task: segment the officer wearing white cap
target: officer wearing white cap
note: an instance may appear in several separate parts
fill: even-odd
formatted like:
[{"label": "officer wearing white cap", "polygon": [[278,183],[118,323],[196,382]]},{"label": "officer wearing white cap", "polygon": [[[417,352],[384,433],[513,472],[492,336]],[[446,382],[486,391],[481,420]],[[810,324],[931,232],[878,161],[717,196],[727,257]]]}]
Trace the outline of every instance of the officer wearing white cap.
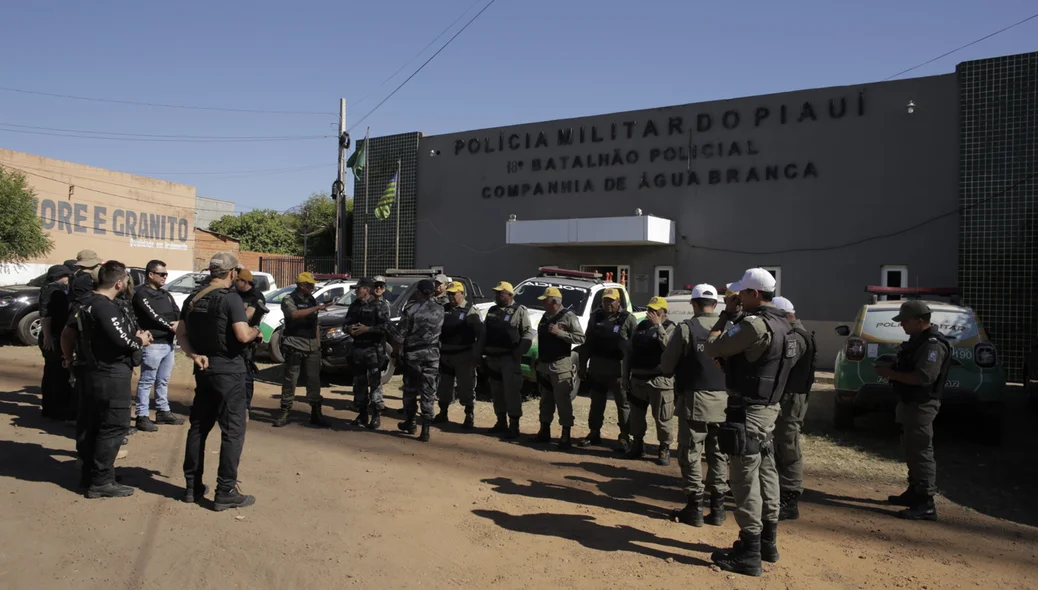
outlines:
[{"label": "officer wearing white cap", "polygon": [[779,520],[796,520],[799,516],[798,501],[803,489],[803,465],[800,444],[800,432],[807,413],[809,392],[815,380],[816,348],[814,332],[808,332],[795,314],[795,309],[791,301],[783,297],[776,297],[772,300],[775,307],[785,313],[794,330],[800,350],[804,351],[790,373],[780,407],[780,413],[776,423],[773,445],[780,484],[780,507]]},{"label": "officer wearing white cap", "polygon": [[[663,354],[660,367],[664,375],[675,376],[676,404],[675,412],[678,422],[678,457],[681,470],[683,488],[687,501],[686,506],[672,514],[672,518],[685,524],[700,527],[705,523],[719,527],[726,519],[724,501],[728,490],[728,458],[719,448],[719,426],[725,419],[725,412],[728,402],[724,372],[705,351],[710,332],[718,321],[719,315],[716,309],[720,298],[715,288],[708,284],[699,284],[692,289],[691,300],[695,316],[678,325]],[[710,512],[704,520],[703,509],[705,491],[710,493]],[[705,479],[702,473],[701,458],[705,452],[707,460],[707,473]]]},{"label": "officer wearing white cap", "polygon": [[514,301],[514,289],[510,282],[501,281],[494,287],[496,304],[486,312],[484,327],[476,346],[476,359],[486,355],[486,365],[497,423],[488,431],[492,433],[505,433],[503,438],[516,439],[520,434],[520,419],[522,415],[522,356],[531,348],[535,332],[530,322],[527,308]]},{"label": "officer wearing white cap", "polygon": [[[716,551],[711,558],[721,569],[747,575],[760,576],[762,558],[771,562],[778,561],[777,528],[779,513],[779,480],[770,443],[779,411],[779,405],[790,372],[801,354],[793,329],[786,317],[773,303],[776,286],[775,278],[764,268],[751,268],[730,289],[738,292],[738,299],[746,313],[738,317],[736,301],[730,300],[710,334],[705,350],[706,355],[725,359],[727,389],[729,393],[729,405],[719,435],[721,448],[730,458],[732,486],[736,502],[735,518],[740,528],[740,537],[731,551]],[[725,331],[727,321],[734,316],[733,326]]]},{"label": "officer wearing white cap", "polygon": [[644,454],[644,436],[647,430],[646,410],[651,406],[659,443],[657,465],[668,466],[670,462],[670,444],[673,438],[674,394],[674,383],[673,376],[664,375],[660,366],[662,355],[675,330],[675,324],[667,318],[668,304],[666,299],[657,296],[651,298],[647,305],[646,318],[638,324],[631,338],[631,352],[629,360],[625,365],[625,387],[629,394],[630,409],[629,427],[632,443],[630,451],[624,457],[628,459],[641,459]]},{"label": "officer wearing white cap", "polygon": [[445,307],[450,303],[449,297],[446,291],[451,282],[451,278],[443,274],[438,274],[433,278],[434,292],[433,300]]}]

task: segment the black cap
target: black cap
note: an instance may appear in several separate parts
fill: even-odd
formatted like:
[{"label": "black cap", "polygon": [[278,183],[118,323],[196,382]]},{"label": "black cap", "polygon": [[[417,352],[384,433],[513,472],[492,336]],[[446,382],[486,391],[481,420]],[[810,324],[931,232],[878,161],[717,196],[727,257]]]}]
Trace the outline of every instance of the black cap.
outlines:
[{"label": "black cap", "polygon": [[423,279],[418,282],[417,286],[417,290],[423,294],[427,296],[432,295],[435,291],[435,287],[432,281],[427,279]]},{"label": "black cap", "polygon": [[48,270],[47,276],[48,280],[53,281],[57,280],[61,278],[71,276],[72,272],[66,265],[62,264],[63,265],[53,265]]},{"label": "black cap", "polygon": [[916,318],[932,313],[929,307],[925,302],[918,300],[910,300],[903,303],[900,308],[899,312],[893,319],[893,321],[900,321],[909,318]]},{"label": "black cap", "polygon": [[370,278],[364,277],[358,280],[356,287],[358,288],[363,287],[372,288],[374,287],[374,283]]},{"label": "black cap", "polygon": [[73,272],[78,269],[77,268],[77,263],[76,259],[68,259],[70,260],[66,260],[63,264]]}]

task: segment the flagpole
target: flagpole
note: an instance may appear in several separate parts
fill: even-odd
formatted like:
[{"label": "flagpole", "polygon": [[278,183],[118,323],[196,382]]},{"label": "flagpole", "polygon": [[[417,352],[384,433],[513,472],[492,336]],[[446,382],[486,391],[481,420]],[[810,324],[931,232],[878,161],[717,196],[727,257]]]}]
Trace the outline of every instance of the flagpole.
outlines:
[{"label": "flagpole", "polygon": [[400,250],[400,226],[401,210],[400,208],[402,195],[401,190],[402,181],[401,174],[401,160],[398,160],[398,164],[396,190],[396,197],[395,201],[396,209],[396,243],[395,268],[400,268],[400,262],[399,258]]},{"label": "flagpole", "polygon": [[363,213],[364,217],[364,241],[363,254],[364,258],[363,267],[363,276],[368,277],[368,216],[369,212],[368,205],[370,170],[368,159],[369,146],[368,143],[370,131],[370,127],[367,127],[364,143],[365,159],[364,167],[365,179],[365,196]]}]

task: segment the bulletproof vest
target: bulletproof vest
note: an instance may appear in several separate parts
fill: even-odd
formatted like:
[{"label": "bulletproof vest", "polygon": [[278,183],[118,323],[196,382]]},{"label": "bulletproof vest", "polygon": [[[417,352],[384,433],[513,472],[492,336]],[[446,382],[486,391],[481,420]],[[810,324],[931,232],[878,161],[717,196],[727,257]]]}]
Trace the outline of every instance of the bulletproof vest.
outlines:
[{"label": "bulletproof vest", "polygon": [[453,346],[471,346],[476,342],[477,334],[466,319],[472,307],[472,303],[466,302],[466,306],[460,307],[450,305],[446,308],[440,338],[442,344]]},{"label": "bulletproof vest", "polygon": [[573,313],[569,310],[565,309],[556,315],[549,318],[547,314],[541,317],[538,327],[538,360],[541,362],[551,363],[571,356],[572,345],[552,333],[551,326],[561,320],[568,314]]},{"label": "bulletproof vest", "polygon": [[[283,335],[285,337],[298,337],[306,339],[315,339],[318,323],[318,314],[314,313],[299,319],[286,319]],[[308,309],[317,306],[315,298],[311,295],[307,295],[298,289],[295,289],[289,296],[295,303],[298,310]]]},{"label": "bulletproof vest", "polygon": [[630,314],[625,310],[620,310],[614,318],[609,318],[603,309],[598,309],[592,315],[588,332],[593,337],[589,339],[589,353],[591,357],[596,357],[619,360],[623,360],[623,343],[622,328]]},{"label": "bulletproof vest", "polygon": [[696,319],[692,318],[684,321],[690,332],[690,344],[689,351],[681,361],[676,372],[676,390],[688,392],[693,391],[724,391],[726,387],[726,379],[724,371],[715,364],[712,358],[705,353],[706,346],[709,340],[710,330],[704,326]]},{"label": "bulletproof vest", "polygon": [[[206,287],[197,293],[190,303],[186,321],[187,321],[189,340],[192,348],[199,354],[207,356],[233,356],[229,341],[229,318],[222,305],[224,299],[231,291],[230,289]],[[234,352],[238,351],[237,345]]]},{"label": "bulletproof vest", "polygon": [[[798,349],[795,334],[784,313],[771,306],[762,306],[756,315],[764,321],[772,339],[767,350],[756,361],[750,361],[744,352],[731,357],[726,381],[728,389],[741,396],[746,403],[770,405],[778,403],[784,391],[789,374],[796,360]],[[732,329],[738,328],[741,324],[737,324]],[[741,329],[750,329],[744,325]]]},{"label": "bulletproof vest", "polygon": [[[656,330],[656,326],[649,320],[643,320],[638,326],[631,339],[632,349],[630,361],[632,368],[644,370],[658,369],[664,349],[662,335]],[[675,324],[669,320],[665,320],[662,326],[666,329]]]},{"label": "bulletproof vest", "polygon": [[817,350],[813,331],[809,333],[805,329],[793,326],[794,332],[804,338],[807,348],[791,370],[787,382],[786,393],[809,393],[815,381],[815,375]]},{"label": "bulletproof vest", "polygon": [[517,313],[520,307],[518,303],[513,302],[510,306],[503,307],[496,305],[488,310],[485,321],[485,328],[486,336],[485,343],[486,347],[506,349],[514,349],[519,346],[521,335],[519,329],[511,324],[512,317]]},{"label": "bulletproof vest", "polygon": [[[379,312],[379,307],[383,305],[383,300],[373,297],[366,301],[357,299],[351,306],[357,305],[357,308],[353,314],[348,313],[346,323],[356,323],[369,327],[373,327],[378,324]],[[381,334],[369,332],[354,337],[355,344],[361,347],[367,347],[372,346],[380,342],[385,337]]]},{"label": "bulletproof vest", "polygon": [[[133,359],[121,349],[117,349],[114,344],[107,339],[93,316],[93,306],[100,305],[114,304],[118,308],[118,304],[110,301],[107,297],[92,292],[79,300],[79,307],[76,313],[77,328],[79,332],[76,344],[76,356],[77,364],[89,370],[95,370],[105,365],[125,365],[129,367],[133,366]],[[132,325],[126,324],[132,336],[136,331]]]},{"label": "bulletproof vest", "polygon": [[916,362],[914,356],[917,350],[928,342],[931,338],[937,340],[945,349],[945,358],[938,377],[932,385],[911,385],[900,382],[891,382],[894,391],[905,401],[921,403],[931,399],[941,399],[952,359],[950,342],[932,325],[929,330],[911,339],[899,347],[897,351],[897,358],[894,370],[901,372],[911,372],[916,370]]}]

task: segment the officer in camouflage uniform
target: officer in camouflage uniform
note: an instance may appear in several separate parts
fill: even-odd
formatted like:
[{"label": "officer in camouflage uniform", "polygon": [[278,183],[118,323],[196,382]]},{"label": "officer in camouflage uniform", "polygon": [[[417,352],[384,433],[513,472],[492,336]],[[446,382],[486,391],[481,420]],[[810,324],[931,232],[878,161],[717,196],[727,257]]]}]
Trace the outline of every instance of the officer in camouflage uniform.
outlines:
[{"label": "officer in camouflage uniform", "polygon": [[434,423],[448,423],[448,409],[453,401],[456,384],[459,401],[465,409],[464,429],[471,429],[474,425],[474,414],[476,363],[474,348],[484,327],[478,311],[471,302],[466,302],[464,286],[462,282],[453,282],[445,289],[450,301],[445,309],[444,321],[440,339],[441,353],[437,394],[439,401],[440,411],[434,419]]},{"label": "officer in camouflage uniform", "polygon": [[630,451],[625,455],[626,459],[642,459],[644,455],[644,437],[647,431],[647,410],[651,406],[659,443],[657,465],[668,466],[670,462],[670,444],[673,438],[674,394],[674,378],[662,375],[660,366],[662,355],[675,329],[675,324],[667,318],[667,301],[661,297],[653,297],[647,305],[646,319],[639,323],[631,339],[631,356],[625,366],[625,387],[629,393],[631,409],[629,427],[633,442]]},{"label": "officer in camouflage uniform", "polygon": [[422,425],[420,440],[427,443],[430,439],[430,426],[434,417],[440,357],[440,337],[444,319],[444,307],[432,299],[435,288],[430,280],[420,280],[417,286],[417,299],[406,307],[401,316],[393,346],[403,370],[403,397],[406,415],[406,419],[398,425],[399,429],[410,434],[415,434],[415,418],[418,408],[418,398],[421,397]]},{"label": "officer in camouflage uniform", "polygon": [[450,298],[447,293],[447,289],[452,282],[450,278],[442,274],[438,274],[433,279],[434,289],[433,300],[445,307],[450,303]]},{"label": "officer in camouflage uniform", "polygon": [[549,286],[539,298],[544,302],[544,313],[538,325],[538,358],[536,364],[537,381],[540,395],[540,416],[541,428],[534,441],[548,444],[551,440],[551,426],[557,406],[562,433],[558,445],[560,450],[571,449],[571,429],[574,421],[572,401],[576,394],[573,381],[575,369],[572,357],[573,346],[584,343],[583,330],[575,313],[562,305],[563,298],[560,289]]},{"label": "officer in camouflage uniform", "polygon": [[578,374],[581,380],[590,382],[591,406],[588,419],[589,434],[577,444],[581,447],[601,444],[601,432],[608,395],[612,395],[617,408],[620,446],[617,450],[626,453],[629,449],[628,423],[630,410],[627,393],[622,386],[622,364],[629,351],[629,340],[637,326],[637,321],[628,311],[620,309],[620,294],[616,288],[604,289],[600,308],[596,309],[591,315],[584,345],[579,348]]},{"label": "officer in camouflage uniform", "polygon": [[[356,426],[362,426],[374,430],[381,426],[380,418],[384,408],[381,382],[382,366],[388,361],[384,343],[393,334],[388,303],[381,297],[374,296],[373,290],[377,293],[380,277],[376,277],[376,281],[366,278],[359,279],[356,288],[357,296],[350,305],[344,320],[344,331],[354,337],[350,360],[353,376],[354,404],[358,415],[352,424]],[[385,286],[384,279],[381,283],[383,292]]]},{"label": "officer in camouflage uniform", "polygon": [[788,378],[785,393],[780,404],[780,413],[776,422],[775,435],[773,442],[776,466],[779,473],[780,487],[780,509],[779,520],[794,520],[799,518],[798,502],[803,490],[803,466],[799,435],[807,413],[809,392],[815,380],[816,346],[813,332],[808,332],[795,314],[795,309],[791,301],[783,297],[775,297],[773,301],[776,308],[785,313],[795,332],[799,349],[805,351],[793,368]]},{"label": "officer in camouflage uniform", "polygon": [[[694,316],[679,325],[664,351],[660,368],[664,375],[675,377],[677,414],[678,418],[679,462],[687,502],[685,507],[672,513],[671,517],[684,524],[701,527],[704,523],[719,527],[726,519],[724,500],[729,488],[727,481],[729,468],[727,455],[721,452],[719,444],[719,426],[725,419],[725,410],[728,404],[724,372],[704,351],[710,332],[718,321],[719,315],[715,310],[718,302],[717,290],[707,283],[694,286],[691,294]],[[703,510],[704,494],[710,492],[710,512],[704,519]],[[704,452],[707,459],[707,473],[704,484],[701,461]]]},{"label": "officer in camouflage uniform", "polygon": [[911,520],[937,520],[934,498],[936,491],[936,465],[934,457],[932,424],[940,409],[941,399],[952,359],[951,345],[931,321],[931,310],[924,301],[912,300],[902,304],[899,313],[892,319],[899,322],[910,339],[898,348],[895,365],[877,365],[876,371],[879,376],[888,380],[899,399],[896,411],[897,420],[902,426],[902,442],[908,468],[908,489],[900,495],[887,497],[889,503],[908,508],[898,513],[899,518]]},{"label": "officer in camouflage uniform", "polygon": [[518,439],[520,432],[520,419],[522,415],[522,388],[523,378],[521,362],[522,356],[530,349],[535,333],[531,325],[527,309],[514,301],[514,288],[509,282],[501,282],[494,288],[496,305],[488,310],[484,323],[484,329],[476,348],[476,358],[486,357],[486,365],[497,422],[488,432],[493,433],[504,433],[505,439]]},{"label": "officer in camouflage uniform", "polygon": [[[775,278],[763,268],[748,269],[733,291],[737,291],[746,315],[732,317],[736,307],[730,302],[711,332],[704,352],[709,356],[725,359],[729,405],[720,434],[721,450],[730,456],[732,486],[736,502],[735,518],[740,528],[740,537],[731,550],[714,552],[711,559],[723,570],[754,576],[761,575],[761,560],[778,561],[777,530],[779,511],[779,478],[770,444],[779,410],[779,404],[789,374],[801,353],[792,328],[784,314],[772,305],[776,284]],[[730,319],[733,324],[732,328],[722,331]]]}]

